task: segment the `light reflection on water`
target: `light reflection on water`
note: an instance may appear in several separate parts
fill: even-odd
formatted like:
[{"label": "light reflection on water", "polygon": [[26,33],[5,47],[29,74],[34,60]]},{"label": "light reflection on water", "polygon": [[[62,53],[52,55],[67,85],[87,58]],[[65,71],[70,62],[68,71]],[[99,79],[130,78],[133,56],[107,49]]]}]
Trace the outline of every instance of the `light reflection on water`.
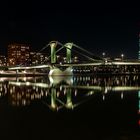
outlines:
[{"label": "light reflection on water", "polygon": [[[37,107],[35,104],[39,103],[53,114],[49,115],[47,111],[46,115],[44,111],[40,113],[48,117],[46,118],[55,122],[49,125],[51,126],[57,123],[58,126],[61,121],[62,128],[67,123],[70,125],[75,123],[74,127],[78,127],[80,135],[83,128],[80,128],[81,122],[80,118],[84,119],[84,127],[87,127],[88,124],[94,131],[100,126],[100,132],[106,129],[110,131],[114,128],[116,129],[115,125],[122,125],[121,127],[134,127],[139,129],[140,121],[140,76],[112,76],[102,77],[84,76],[66,77],[60,76],[62,77],[17,77],[0,77],[0,102],[7,100],[11,110],[11,108],[21,109],[25,108],[29,109],[29,107]],[[48,122],[45,117],[42,120],[42,122],[48,124]],[[20,118],[26,117],[26,113],[23,113]],[[44,128],[40,125],[43,128],[38,132],[43,133],[40,131],[45,131],[46,127]],[[30,113],[31,117],[35,117],[34,114]],[[54,120],[54,114],[58,116]],[[31,124],[31,128],[33,129],[34,124]],[[75,114],[68,114],[69,111]],[[15,115],[19,111],[15,110]],[[61,112],[66,111],[66,115]],[[60,118],[64,118],[63,122]],[[42,115],[37,117],[42,118]],[[16,122],[14,118],[15,117],[11,118]],[[15,124],[18,125],[19,121]],[[90,132],[91,135],[94,132]],[[28,119],[25,120],[29,123],[31,123],[27,121]],[[66,118],[62,116],[67,116]],[[124,131],[120,133],[125,133]],[[62,113],[62,115],[58,113]],[[50,130],[48,127],[48,131]],[[116,133],[115,131],[112,133]],[[95,128],[92,127],[95,126]]]},{"label": "light reflection on water", "polygon": [[115,77],[117,76],[107,77],[101,77],[79,76],[75,77],[69,76],[68,77],[62,76],[57,76],[53,77],[17,77],[19,78],[13,77],[8,78],[4,77],[0,78],[0,95],[1,97],[7,95],[9,100],[10,104],[14,106],[23,106],[30,105],[30,103],[34,100],[39,100],[44,103],[52,109],[57,111],[62,108],[73,109],[79,105],[87,100],[89,100],[93,95],[98,93],[102,95],[102,100],[105,100],[106,95],[104,94],[108,94],[112,92],[119,92],[118,95],[122,100],[124,97],[124,92],[132,91],[133,92],[138,92],[140,89],[140,80],[139,76],[121,76]]},{"label": "light reflection on water", "polygon": [[117,95],[122,99],[124,98],[124,93],[122,92],[129,91],[138,91],[140,90],[139,77],[137,76],[129,77],[131,76],[107,77],[90,77],[86,76],[84,77],[80,76],[74,77],[65,77],[61,76],[57,77],[53,77],[44,77],[46,78],[40,77],[30,77],[8,78],[1,78],[0,81],[1,81],[0,88],[0,96],[5,96],[6,94],[9,98],[9,101],[11,105],[16,106],[24,106],[28,105],[34,100],[39,100],[46,104],[49,108],[53,110],[57,110],[57,111],[62,108],[73,109],[82,103],[89,99],[95,94],[102,94],[102,99],[104,102],[105,98],[105,94],[107,94],[111,92],[119,92],[121,93]]}]

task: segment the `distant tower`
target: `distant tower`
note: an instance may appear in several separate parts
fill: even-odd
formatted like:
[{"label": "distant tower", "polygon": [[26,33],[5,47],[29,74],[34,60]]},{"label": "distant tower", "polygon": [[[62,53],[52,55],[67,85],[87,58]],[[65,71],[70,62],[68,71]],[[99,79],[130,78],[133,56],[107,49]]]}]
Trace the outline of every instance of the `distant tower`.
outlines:
[{"label": "distant tower", "polygon": [[139,47],[138,58],[140,61],[140,32],[139,35]]}]

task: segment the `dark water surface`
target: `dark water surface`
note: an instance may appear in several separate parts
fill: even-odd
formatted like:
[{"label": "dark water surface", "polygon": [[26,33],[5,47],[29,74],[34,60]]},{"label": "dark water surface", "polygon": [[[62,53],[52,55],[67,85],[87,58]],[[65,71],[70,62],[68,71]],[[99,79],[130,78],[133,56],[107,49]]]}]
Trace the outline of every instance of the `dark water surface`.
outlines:
[{"label": "dark water surface", "polygon": [[73,77],[36,77],[4,78],[0,78],[0,139],[4,140],[7,139],[28,140],[37,139],[43,140],[52,139],[83,139],[106,140],[140,140],[140,76],[113,76],[109,77],[81,76],[75,76]]}]

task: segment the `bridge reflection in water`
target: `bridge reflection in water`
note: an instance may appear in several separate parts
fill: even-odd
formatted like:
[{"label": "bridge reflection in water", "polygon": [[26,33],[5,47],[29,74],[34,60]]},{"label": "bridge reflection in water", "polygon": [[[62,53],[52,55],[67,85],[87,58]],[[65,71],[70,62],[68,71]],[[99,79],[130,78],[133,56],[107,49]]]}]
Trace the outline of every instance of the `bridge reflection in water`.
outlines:
[{"label": "bridge reflection in water", "polygon": [[13,106],[24,106],[32,104],[30,103],[41,101],[41,103],[53,110],[57,111],[61,109],[73,109],[93,98],[97,95],[100,95],[100,100],[101,98],[104,102],[105,101],[107,96],[112,93],[118,93],[117,95],[122,101],[125,95],[126,97],[129,90],[130,91],[137,91],[135,92],[140,91],[140,77],[138,76],[110,76],[105,77],[75,76],[77,77],[69,76],[57,76],[51,77],[25,77],[13,78],[15,77],[7,78],[0,78],[0,94],[1,98],[4,96],[8,96],[9,103]]}]

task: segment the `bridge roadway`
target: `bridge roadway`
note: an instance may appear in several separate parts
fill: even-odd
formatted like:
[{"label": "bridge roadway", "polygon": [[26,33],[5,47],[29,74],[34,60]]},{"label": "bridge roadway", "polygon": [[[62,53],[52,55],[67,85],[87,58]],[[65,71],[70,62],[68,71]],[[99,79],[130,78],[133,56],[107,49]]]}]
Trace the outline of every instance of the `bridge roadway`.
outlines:
[{"label": "bridge roadway", "polygon": [[135,66],[140,65],[140,61],[136,60],[137,61],[118,61],[100,62],[102,61],[91,63],[80,63],[78,64],[74,63],[62,64],[64,63],[60,64],[52,64],[44,65],[28,66],[22,66],[8,67],[8,70],[22,70],[37,69],[50,68],[54,66],[57,67],[75,67],[90,66],[104,66],[109,65],[116,66],[114,65],[119,66],[125,66],[130,65]]}]

